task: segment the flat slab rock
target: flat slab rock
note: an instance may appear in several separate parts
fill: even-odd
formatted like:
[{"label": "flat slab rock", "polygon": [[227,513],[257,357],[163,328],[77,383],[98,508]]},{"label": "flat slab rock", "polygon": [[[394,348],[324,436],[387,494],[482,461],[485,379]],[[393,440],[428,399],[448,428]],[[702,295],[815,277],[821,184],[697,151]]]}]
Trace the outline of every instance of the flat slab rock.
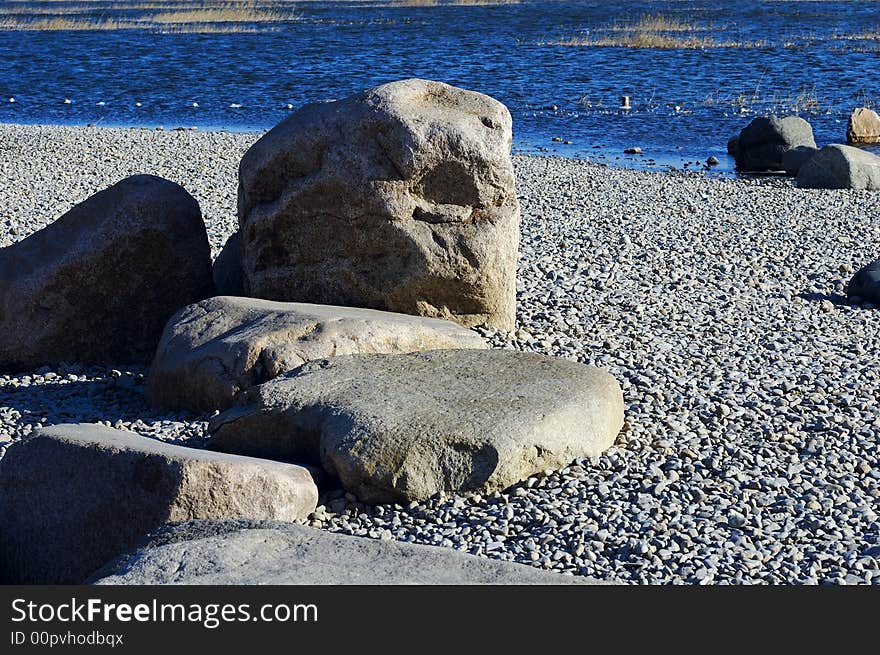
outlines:
[{"label": "flat slab rock", "polygon": [[577,458],[597,455],[612,445],[623,423],[623,400],[620,386],[608,372],[568,360],[527,353],[497,350],[450,350],[401,355],[357,355],[316,361],[244,393],[241,404],[214,418],[210,426],[213,436],[208,446],[218,450],[284,460],[317,462],[366,503],[423,500],[440,492],[500,491],[542,470],[562,468]]},{"label": "flat slab rock", "polygon": [[595,580],[542,571],[525,565],[482,558],[444,548],[336,534],[299,525],[265,523],[196,521],[167,527],[136,551],[113,562],[99,572],[94,583],[100,585],[145,585],[168,584],[223,585],[295,584],[299,585],[504,584],[597,584]]},{"label": "flat slab rock", "polygon": [[474,332],[450,321],[365,309],[301,303],[284,303],[240,297],[216,297],[185,307],[172,318],[166,327],[150,370],[147,391],[150,402],[156,406],[200,412],[229,408],[240,392],[298,367],[308,361],[341,355],[364,353],[403,353],[435,349],[488,348],[486,342]]},{"label": "flat slab rock", "polygon": [[0,462],[0,584],[78,584],[109,560],[133,548],[143,537],[165,523],[199,519],[266,519],[292,521],[307,517],[317,507],[318,491],[307,469],[297,466],[171,445],[126,431],[97,425],[72,424],[40,429],[33,436],[11,445]]}]

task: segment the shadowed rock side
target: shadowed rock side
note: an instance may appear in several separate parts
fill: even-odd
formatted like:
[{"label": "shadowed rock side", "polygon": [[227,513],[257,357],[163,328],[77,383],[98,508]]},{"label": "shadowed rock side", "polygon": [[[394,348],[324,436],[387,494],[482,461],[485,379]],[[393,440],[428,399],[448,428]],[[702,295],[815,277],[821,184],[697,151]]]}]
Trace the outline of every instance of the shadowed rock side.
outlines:
[{"label": "shadowed rock side", "polygon": [[274,378],[311,360],[348,354],[399,353],[452,348],[488,348],[486,342],[474,332],[449,321],[357,308],[299,303],[282,303],[248,298],[215,297],[184,308],[169,321],[150,369],[147,390],[149,401],[156,406],[202,412],[228,408],[241,391]]},{"label": "shadowed rock side", "polygon": [[313,104],[302,108],[262,137],[243,157],[239,172],[238,216],[242,234],[241,253],[246,295],[276,300],[357,306],[454,320],[468,327],[484,323],[505,330],[513,329],[515,316],[515,280],[520,218],[510,154],[512,135],[510,114],[504,105],[485,95],[422,79],[390,83],[336,102]]},{"label": "shadowed rock side", "polygon": [[244,281],[241,266],[241,237],[240,232],[234,232],[227,240],[213,265],[213,279],[217,295],[228,296],[244,296]]},{"label": "shadowed rock side", "polygon": [[623,400],[619,385],[607,372],[567,360],[532,354],[497,350],[446,350],[404,355],[355,355],[311,362],[295,371],[244,393],[241,404],[216,417],[211,424],[212,437],[209,447],[219,450],[291,461],[317,462],[366,503],[421,500],[441,492],[499,491],[538,472],[563,467],[579,457],[596,456],[612,444],[623,424]]},{"label": "shadowed rock side", "polygon": [[267,519],[291,521],[304,518],[316,508],[318,491],[308,471],[298,466],[176,446],[101,425],[69,424],[39,430],[33,437],[14,443],[0,462],[0,583],[37,584],[78,584],[104,563],[134,547],[144,536],[165,523],[193,519]]},{"label": "shadowed rock side", "polygon": [[852,300],[865,301],[870,302],[876,305],[880,305],[880,260],[874,260],[860,269],[854,274],[847,287],[847,295]]},{"label": "shadowed rock side", "polygon": [[82,202],[53,223],[21,241],[0,250],[0,368],[22,369],[64,361],[86,363],[149,363],[168,318],[181,307],[213,294],[208,239],[197,201],[178,184],[153,176],[142,175],[126,179]]},{"label": "shadowed rock side", "polygon": [[816,154],[806,161],[799,171],[796,180],[797,186],[801,188],[840,189],[847,189],[875,191],[880,190],[880,157],[855,147],[837,144],[833,144],[824,147]]},{"label": "shadowed rock side", "polygon": [[268,522],[218,522],[194,521],[164,528],[136,551],[109,564],[96,575],[98,585],[127,584],[220,584],[375,585],[436,584],[597,584],[595,580],[543,571],[524,565],[477,557],[445,548],[335,534],[303,526]]}]

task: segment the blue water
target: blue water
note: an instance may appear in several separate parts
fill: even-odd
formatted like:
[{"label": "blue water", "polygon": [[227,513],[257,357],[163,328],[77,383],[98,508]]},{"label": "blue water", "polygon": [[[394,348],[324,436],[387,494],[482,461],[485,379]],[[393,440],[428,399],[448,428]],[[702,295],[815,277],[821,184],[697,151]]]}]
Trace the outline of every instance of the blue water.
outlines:
[{"label": "blue water", "polygon": [[[880,40],[844,40],[840,36],[880,30],[880,2],[758,2],[750,0],[648,2],[619,0],[608,2],[531,2],[494,6],[391,7],[334,2],[300,3],[298,19],[262,33],[160,34],[138,30],[102,31],[0,31],[0,122],[128,125],[263,130],[287,116],[285,106],[338,97],[390,80],[414,76],[435,79],[490,94],[508,105],[514,117],[516,150],[588,157],[619,166],[681,165],[714,155],[723,161],[720,171],[733,168],[725,150],[726,141],[758,113],[791,113],[794,98],[815,98],[816,104],[798,111],[812,123],[819,144],[844,140],[847,113],[867,100],[880,105]],[[612,34],[605,29],[641,15],[659,13],[689,21],[702,28],[694,34],[724,41],[766,41],[761,47],[656,50],[615,47],[565,47],[553,43],[575,36]],[[618,110],[621,95],[631,95],[632,110]],[[623,156],[623,148],[641,146],[643,156]],[[553,143],[554,136],[572,144]]]}]

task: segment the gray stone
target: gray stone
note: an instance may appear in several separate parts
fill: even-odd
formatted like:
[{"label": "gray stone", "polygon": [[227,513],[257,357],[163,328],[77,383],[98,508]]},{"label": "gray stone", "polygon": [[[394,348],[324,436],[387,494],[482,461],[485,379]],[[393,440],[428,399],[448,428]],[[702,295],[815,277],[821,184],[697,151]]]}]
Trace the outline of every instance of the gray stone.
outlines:
[{"label": "gray stone", "polygon": [[862,301],[867,301],[880,306],[880,258],[859,269],[854,275],[848,285],[847,290],[847,296],[858,298]]},{"label": "gray stone", "polygon": [[95,585],[209,584],[220,585],[294,584],[298,585],[511,584],[597,584],[595,580],[546,572],[524,565],[477,557],[445,548],[336,534],[303,526],[289,524],[237,522],[208,522],[197,521],[167,527],[136,551],[109,564],[96,576]]},{"label": "gray stone", "polygon": [[0,368],[20,369],[61,362],[102,363],[146,363],[152,357],[167,319],[181,307],[213,294],[210,254],[206,231],[197,202],[178,184],[153,176],[141,175],[127,178],[84,201],[45,228],[0,251]]},{"label": "gray stone", "polygon": [[749,171],[782,170],[782,157],[787,151],[800,146],[816,147],[811,126],[808,122],[798,116],[788,116],[783,118],[775,117],[756,117],[740,133],[736,154],[735,153],[737,170]]},{"label": "gray stone", "polygon": [[357,306],[454,320],[468,327],[483,324],[509,330],[515,325],[515,282],[520,213],[509,150],[512,142],[511,117],[505,106],[490,97],[437,82],[413,79],[386,84],[336,102],[307,105],[271,130],[249,149],[240,164],[238,207],[246,295],[275,300]]},{"label": "gray stone", "polygon": [[875,144],[880,143],[880,116],[873,110],[866,108],[856,108],[849,117],[847,128],[847,142],[851,144]]},{"label": "gray stone", "polygon": [[796,181],[798,187],[803,188],[873,190],[880,190],[880,157],[858,148],[837,144],[833,144],[824,147],[804,164],[798,173]]},{"label": "gray stone", "polygon": [[169,321],[150,370],[147,391],[150,402],[159,407],[205,411],[228,408],[241,391],[290,371],[311,360],[350,354],[401,353],[440,349],[487,348],[486,342],[474,332],[449,321],[366,309],[297,303],[283,303],[248,298],[215,297],[184,308]]},{"label": "gray stone", "polygon": [[235,456],[167,444],[126,431],[86,424],[70,424],[41,429],[34,436],[12,444],[0,462],[0,583],[55,584],[78,584],[111,558],[130,550],[148,533],[168,522],[196,519],[266,519],[292,521],[306,518],[316,507],[318,492],[307,470],[299,466]]},{"label": "gray stone", "polygon": [[818,152],[818,149],[808,146],[799,146],[785,152],[782,157],[782,169],[790,176],[796,176],[803,165],[814,155]]},{"label": "gray stone", "polygon": [[244,280],[240,262],[241,252],[241,232],[235,232],[228,239],[213,265],[213,279],[217,294],[225,296],[244,296]]},{"label": "gray stone", "polygon": [[402,355],[357,355],[310,362],[297,370],[244,393],[242,403],[212,420],[209,448],[294,461],[317,461],[363,501],[371,503],[425,499],[440,492],[500,491],[543,470],[562,468],[577,458],[597,456],[612,444],[623,424],[623,401],[619,384],[607,372],[568,360],[527,353],[495,350],[448,350]]}]

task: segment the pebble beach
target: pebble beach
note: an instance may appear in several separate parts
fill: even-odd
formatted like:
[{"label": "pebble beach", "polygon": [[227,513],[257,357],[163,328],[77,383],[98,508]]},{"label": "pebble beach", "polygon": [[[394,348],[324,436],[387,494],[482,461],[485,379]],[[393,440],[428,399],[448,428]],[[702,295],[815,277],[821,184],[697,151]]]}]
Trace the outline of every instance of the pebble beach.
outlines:
[{"label": "pebble beach", "polygon": [[[522,219],[517,291],[517,327],[512,333],[481,332],[494,347],[530,351],[595,365],[612,372],[623,388],[626,424],[615,445],[596,460],[577,460],[564,470],[533,478],[498,495],[444,497],[407,505],[366,506],[341,491],[326,490],[309,524],[334,532],[444,546],[480,556],[518,562],[563,573],[625,583],[730,584],[757,583],[880,584],[880,426],[877,309],[847,302],[844,289],[853,272],[876,257],[880,233],[880,193],[804,190],[779,177],[721,178],[699,172],[618,170],[582,160],[534,156],[514,156]],[[215,257],[236,226],[237,162],[259,134],[189,131],[6,125],[0,127],[0,248],[28,236],[99,190],[135,173],[152,173],[181,184],[199,201]],[[146,369],[120,362],[112,369],[71,364],[0,377],[0,452],[41,425],[95,421],[179,444],[200,445],[211,417],[157,412],[146,404],[143,391]]]}]

